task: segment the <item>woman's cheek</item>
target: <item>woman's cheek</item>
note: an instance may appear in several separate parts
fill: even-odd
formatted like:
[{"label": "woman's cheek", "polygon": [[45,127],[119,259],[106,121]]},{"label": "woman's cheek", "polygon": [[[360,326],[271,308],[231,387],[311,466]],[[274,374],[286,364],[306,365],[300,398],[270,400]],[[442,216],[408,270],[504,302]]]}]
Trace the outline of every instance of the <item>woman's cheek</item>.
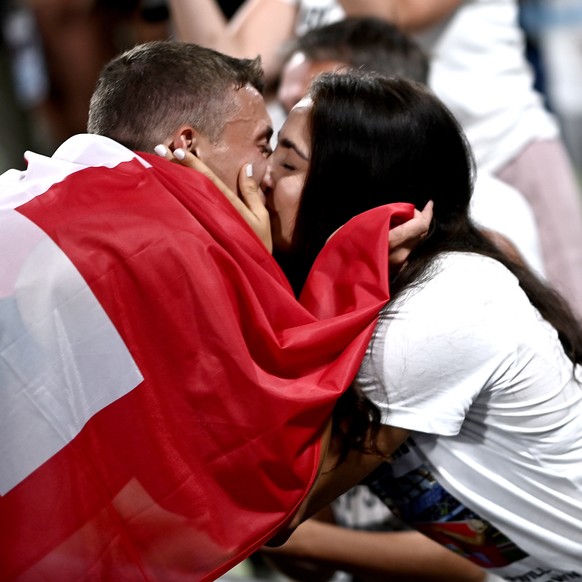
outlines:
[{"label": "woman's cheek", "polygon": [[274,191],[273,202],[274,209],[279,219],[281,230],[281,238],[289,245],[292,239],[301,198],[301,192],[304,179],[296,177],[295,175],[280,179],[277,184]]},{"label": "woman's cheek", "polygon": [[288,209],[287,214],[287,218],[289,234],[289,242],[291,241],[295,227],[300,204],[301,196],[301,189],[302,181],[299,185],[299,189],[295,183],[294,186],[288,193],[288,200],[287,205]]}]

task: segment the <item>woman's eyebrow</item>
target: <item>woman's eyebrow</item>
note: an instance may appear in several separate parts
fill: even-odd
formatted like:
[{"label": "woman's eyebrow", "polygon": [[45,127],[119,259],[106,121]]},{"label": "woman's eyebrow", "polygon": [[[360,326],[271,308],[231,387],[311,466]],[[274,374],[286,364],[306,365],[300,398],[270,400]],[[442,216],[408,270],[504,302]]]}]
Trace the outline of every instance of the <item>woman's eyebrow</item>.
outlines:
[{"label": "woman's eyebrow", "polygon": [[309,156],[302,152],[294,142],[287,138],[284,137],[279,139],[278,143],[283,147],[291,149],[297,153],[300,157],[306,161],[309,161]]}]

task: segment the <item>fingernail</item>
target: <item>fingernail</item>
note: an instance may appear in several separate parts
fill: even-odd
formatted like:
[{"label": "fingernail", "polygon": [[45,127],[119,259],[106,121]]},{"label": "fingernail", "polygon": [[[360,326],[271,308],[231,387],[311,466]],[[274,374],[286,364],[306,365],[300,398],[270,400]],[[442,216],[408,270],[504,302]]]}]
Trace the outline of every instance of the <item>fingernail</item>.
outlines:
[{"label": "fingernail", "polygon": [[251,177],[253,177],[253,168],[252,164],[247,164],[245,171],[246,172],[246,176],[250,178]]},{"label": "fingernail", "polygon": [[162,157],[165,157],[167,153],[168,150],[167,149],[163,144],[157,144],[159,145],[155,146],[154,150],[156,154]]},{"label": "fingernail", "polygon": [[174,155],[178,160],[183,160],[186,156],[186,154],[184,150],[180,148],[177,149],[173,151]]}]

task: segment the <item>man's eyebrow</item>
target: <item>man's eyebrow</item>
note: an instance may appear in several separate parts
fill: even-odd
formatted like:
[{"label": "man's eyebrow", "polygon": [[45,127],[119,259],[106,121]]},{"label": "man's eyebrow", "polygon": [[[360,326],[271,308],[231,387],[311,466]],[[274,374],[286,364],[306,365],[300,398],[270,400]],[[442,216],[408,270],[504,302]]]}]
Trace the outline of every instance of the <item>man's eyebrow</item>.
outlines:
[{"label": "man's eyebrow", "polygon": [[291,149],[297,153],[300,157],[306,161],[309,161],[309,156],[303,153],[294,142],[287,138],[279,138],[278,142],[281,146],[286,148]]}]

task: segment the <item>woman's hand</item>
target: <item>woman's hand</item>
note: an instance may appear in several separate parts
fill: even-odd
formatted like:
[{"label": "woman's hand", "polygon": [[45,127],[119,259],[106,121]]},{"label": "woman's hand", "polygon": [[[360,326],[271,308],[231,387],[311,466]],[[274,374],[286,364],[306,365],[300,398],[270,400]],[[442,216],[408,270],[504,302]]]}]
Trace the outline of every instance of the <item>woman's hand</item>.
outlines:
[{"label": "woman's hand", "polygon": [[173,153],[165,146],[161,144],[155,147],[155,152],[169,161],[194,169],[206,176],[225,196],[264,244],[270,254],[273,248],[269,215],[264,202],[264,196],[258,185],[252,178],[252,164],[246,164],[240,169],[238,177],[238,184],[241,194],[241,199],[221,181],[206,164],[190,152],[182,149],[176,149]]},{"label": "woman's hand", "polygon": [[426,236],[429,230],[433,215],[433,202],[429,201],[422,211],[415,209],[413,218],[406,222],[390,230],[389,235],[389,264],[393,267],[400,267],[404,264],[411,252]]}]

